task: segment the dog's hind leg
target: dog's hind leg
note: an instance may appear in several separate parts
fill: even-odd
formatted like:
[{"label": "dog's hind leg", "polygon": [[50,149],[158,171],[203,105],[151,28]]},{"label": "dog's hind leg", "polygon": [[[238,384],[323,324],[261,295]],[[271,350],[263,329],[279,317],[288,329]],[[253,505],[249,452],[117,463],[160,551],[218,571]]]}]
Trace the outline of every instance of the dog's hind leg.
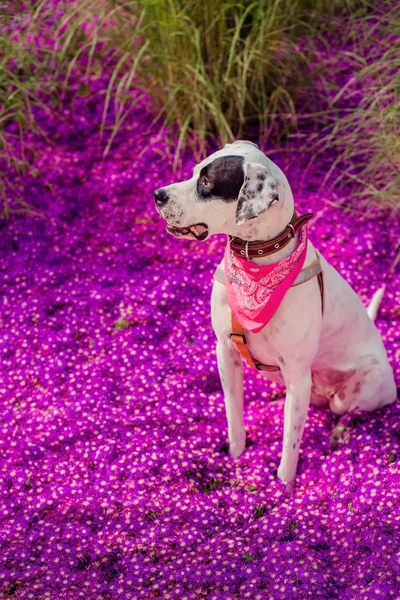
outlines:
[{"label": "dog's hind leg", "polygon": [[227,337],[226,340],[220,339],[217,344],[217,352],[218,368],[224,394],[224,400],[228,425],[228,434],[230,454],[233,458],[238,458],[242,453],[245,448],[246,438],[246,433],[244,428],[243,411],[243,367],[241,357],[239,353],[230,340]]},{"label": "dog's hind leg", "polygon": [[396,400],[397,392],[392,370],[385,355],[380,356],[372,354],[366,354],[362,358],[356,371],[346,380],[342,384],[330,398],[330,408],[334,414],[341,416],[350,411],[354,411],[358,409],[370,412],[392,403]]}]

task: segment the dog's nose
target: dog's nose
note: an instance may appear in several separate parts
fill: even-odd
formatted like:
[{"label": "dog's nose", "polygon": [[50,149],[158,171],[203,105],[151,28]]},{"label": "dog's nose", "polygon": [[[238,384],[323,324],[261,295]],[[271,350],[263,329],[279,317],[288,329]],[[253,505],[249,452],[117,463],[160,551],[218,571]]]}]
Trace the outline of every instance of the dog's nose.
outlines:
[{"label": "dog's nose", "polygon": [[168,195],[163,188],[161,188],[154,191],[155,201],[157,206],[162,206],[168,202]]}]

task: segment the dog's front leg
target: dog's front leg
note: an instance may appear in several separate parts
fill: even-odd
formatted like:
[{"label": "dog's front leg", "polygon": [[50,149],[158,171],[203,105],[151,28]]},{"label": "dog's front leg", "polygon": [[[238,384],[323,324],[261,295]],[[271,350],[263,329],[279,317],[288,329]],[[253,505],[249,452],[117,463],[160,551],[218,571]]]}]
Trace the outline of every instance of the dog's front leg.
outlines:
[{"label": "dog's front leg", "polygon": [[235,459],[239,457],[245,448],[246,436],[243,419],[243,367],[240,354],[229,339],[220,339],[217,344],[217,354],[218,368],[224,394],[224,398],[228,428],[228,434],[230,454]]},{"label": "dog's front leg", "polygon": [[312,380],[310,371],[301,373],[283,373],[287,389],[284,408],[284,429],[282,455],[277,474],[279,479],[293,487],[295,482],[299,453],[299,449],[306,420],[310,400]]}]

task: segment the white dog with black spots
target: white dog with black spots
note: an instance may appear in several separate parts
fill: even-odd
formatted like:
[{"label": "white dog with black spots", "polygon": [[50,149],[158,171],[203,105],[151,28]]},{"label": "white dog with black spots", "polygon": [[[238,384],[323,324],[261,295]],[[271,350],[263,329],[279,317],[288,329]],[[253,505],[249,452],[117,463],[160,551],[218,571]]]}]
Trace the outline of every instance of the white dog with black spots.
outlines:
[{"label": "white dog with black spots", "polygon": [[[321,255],[320,259],[324,281],[324,310],[322,315],[320,292],[316,278],[289,288],[274,316],[259,333],[246,332],[247,344],[252,356],[265,364],[278,365],[281,371],[264,373],[269,379],[286,384],[282,457],[276,474],[289,488],[295,481],[300,445],[310,403],[329,407],[335,415],[343,415],[349,411],[372,411],[395,401],[397,393],[392,370],[380,335],[373,322],[378,308],[381,294],[376,294],[367,311],[357,295],[336,270]],[[216,152],[197,165],[190,179],[155,190],[156,207],[167,223],[167,231],[177,237],[204,240],[213,234],[222,233],[248,241],[271,240],[283,231],[290,221],[294,211],[293,195],[285,174],[253,142],[237,141]],[[243,370],[241,357],[231,338],[231,313],[225,285],[215,280],[213,287],[211,302],[212,325],[217,338],[217,357],[227,416],[230,454],[236,459],[245,449],[246,436],[243,417]],[[297,243],[298,233],[285,247],[272,255],[253,259],[254,264],[264,265],[280,261],[292,253]],[[308,240],[304,267],[311,265],[317,256],[313,244]]]}]

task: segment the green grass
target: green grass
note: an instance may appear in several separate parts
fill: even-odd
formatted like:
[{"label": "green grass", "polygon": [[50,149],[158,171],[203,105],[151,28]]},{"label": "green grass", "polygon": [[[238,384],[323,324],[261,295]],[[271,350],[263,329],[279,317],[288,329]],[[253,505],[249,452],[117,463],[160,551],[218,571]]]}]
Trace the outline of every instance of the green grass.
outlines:
[{"label": "green grass", "polygon": [[[113,6],[118,5],[121,11],[115,24],[118,35],[114,38],[123,50],[143,52],[137,71],[137,84],[149,93],[159,115],[171,129],[176,139],[176,160],[187,144],[198,158],[205,157],[208,139],[214,138],[219,145],[251,134],[263,142],[268,137],[280,142],[296,125],[295,99],[305,86],[310,87],[308,72],[309,58],[297,41],[323,32],[334,24],[336,14],[349,14],[357,9],[365,9],[367,3],[320,0],[258,0],[252,1],[218,0],[136,0],[125,2],[109,2]],[[129,33],[139,21],[139,42],[135,32]]]},{"label": "green grass", "polygon": [[[133,65],[137,64],[140,55],[135,51],[122,61],[110,35],[112,20],[117,8],[113,9],[98,0],[65,1],[54,5],[44,0],[33,2],[29,8],[24,3],[16,0],[11,6],[3,5],[0,9],[0,43],[2,50],[0,60],[0,218],[8,219],[12,213],[29,213],[39,215],[21,197],[20,191],[26,176],[41,177],[31,166],[39,155],[41,145],[37,140],[52,144],[35,118],[35,109],[39,108],[62,123],[63,118],[60,109],[66,105],[73,109],[74,96],[91,96],[91,82],[102,75],[103,69],[112,71],[110,84],[101,91],[99,100],[105,102],[100,132],[102,139],[106,130],[106,117],[112,105],[116,120],[104,140],[104,152],[108,151],[117,131],[140,98],[127,102],[127,94],[131,86],[134,73]],[[122,63],[126,68],[119,79]]]},{"label": "green grass", "polygon": [[[386,12],[371,9],[367,0],[81,0],[59,2],[55,8],[43,0],[32,3],[31,9],[18,0],[0,9],[0,43],[3,51],[0,57],[0,153],[7,170],[7,177],[0,177],[0,217],[7,217],[13,212],[29,212],[30,208],[22,199],[19,191],[26,175],[41,177],[32,166],[41,148],[33,142],[34,134],[51,144],[35,120],[36,106],[62,119],[60,108],[66,105],[73,107],[74,96],[93,98],[92,81],[103,76],[104,86],[96,95],[103,108],[99,134],[105,156],[137,101],[147,94],[151,96],[155,121],[168,126],[171,132],[169,143],[175,154],[175,168],[184,150],[188,148],[199,159],[207,153],[210,140],[219,145],[244,136],[281,146],[291,133],[302,127],[305,112],[312,110],[310,117],[318,126],[314,140],[307,137],[307,150],[313,145],[315,160],[323,159],[327,164],[325,184],[335,190],[352,183],[354,203],[374,202],[394,209],[400,205],[399,165],[400,161],[399,114],[399,13],[394,9],[388,14],[389,1],[381,3]],[[343,65],[354,74],[345,85],[339,83]],[[112,112],[114,118],[112,125],[106,125]],[[337,50],[343,42],[347,50]]]},{"label": "green grass", "polygon": [[52,26],[48,23],[54,20],[54,16],[44,1],[33,3],[29,9],[25,3],[16,1],[12,6],[3,5],[0,11],[0,23],[1,29],[0,42],[2,50],[0,58],[0,150],[3,167],[6,167],[7,176],[1,174],[0,191],[0,216],[7,219],[11,213],[28,212],[35,214],[20,196],[19,192],[23,177],[28,173],[34,176],[31,166],[40,151],[31,142],[32,134],[38,134],[47,141],[46,134],[38,125],[34,115],[35,108],[42,108],[48,113],[57,109],[60,105],[59,98],[65,81],[59,76],[62,69],[66,70],[81,39],[76,29],[74,39],[67,40],[61,35],[59,41],[63,49],[52,47],[52,42],[58,34],[53,30],[53,36],[47,36]]},{"label": "green grass", "polygon": [[[351,197],[342,197],[340,203],[352,209],[364,210],[368,205],[376,205],[396,211],[400,209],[400,8],[394,8],[381,14],[376,13],[359,20],[356,27],[349,28],[343,33],[347,48],[331,56],[328,51],[321,59],[322,72],[330,76],[320,76],[318,95],[328,104],[324,116],[328,123],[323,130],[316,133],[314,139],[315,160],[323,160],[330,163],[322,183],[328,194],[334,189],[340,196],[340,189],[351,191]],[[343,71],[352,73],[345,84],[338,85],[335,78]]]}]

